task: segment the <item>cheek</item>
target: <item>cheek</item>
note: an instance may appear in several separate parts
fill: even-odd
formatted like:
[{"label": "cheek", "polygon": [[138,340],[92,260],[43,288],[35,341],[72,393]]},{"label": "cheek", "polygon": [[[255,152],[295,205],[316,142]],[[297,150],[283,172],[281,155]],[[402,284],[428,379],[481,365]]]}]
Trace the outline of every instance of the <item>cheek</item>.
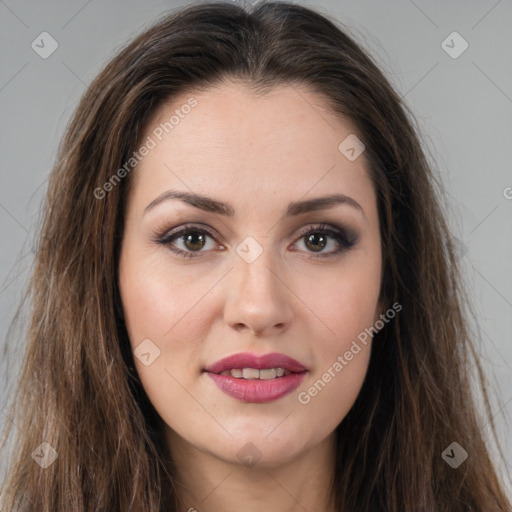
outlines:
[{"label": "cheek", "polygon": [[307,322],[322,342],[315,345],[315,349],[322,355],[324,364],[331,363],[333,354],[341,354],[350,348],[351,341],[355,339],[361,334],[363,339],[365,330],[374,325],[379,313],[379,297],[381,277],[379,254],[364,250],[351,254],[349,258],[327,271],[312,271],[297,273],[294,289],[306,307],[309,318]]},{"label": "cheek", "polygon": [[327,364],[304,386],[300,389],[297,395],[298,406],[302,411],[300,415],[316,433],[315,435],[320,439],[332,432],[344,419],[357,399],[366,376],[371,348],[369,342],[367,346],[351,347],[357,351],[349,362],[344,355],[347,351],[341,352],[341,354],[332,354]]},{"label": "cheek", "polygon": [[315,364],[311,375],[297,391],[297,401],[302,416],[312,429],[317,429],[319,438],[333,431],[342,421],[356,401],[366,376],[371,352],[371,329],[374,325],[379,291],[379,281],[372,282],[373,276],[354,274],[341,279],[324,283],[325,287],[315,287],[315,292],[308,295],[309,304],[314,304],[321,320],[311,317],[318,327],[312,333],[316,341],[314,345]]},{"label": "cheek", "polygon": [[372,329],[378,316],[378,301],[380,289],[380,268],[376,257],[370,265],[363,254],[360,260],[361,264],[351,264],[350,271],[340,265],[339,272],[330,273],[329,277],[319,273],[315,280],[305,279],[301,292],[311,309],[310,324],[316,326],[312,332],[317,341],[314,345],[316,363],[311,376],[298,391],[297,398],[306,415],[307,420],[316,423],[318,418],[322,418],[321,428],[322,432],[330,432],[343,420],[356,400],[366,376],[371,352]]},{"label": "cheek", "polygon": [[134,252],[128,252],[121,258],[120,273],[120,289],[128,335],[134,355],[134,362],[142,383],[151,401],[160,413],[171,410],[179,412],[182,405],[190,398],[184,390],[193,389],[201,370],[200,364],[204,341],[208,336],[208,328],[207,314],[212,312],[212,288],[219,277],[207,276],[197,279],[197,270],[189,269],[179,269],[165,260],[149,257],[141,258]]},{"label": "cheek", "polygon": [[176,338],[176,333],[184,330],[193,335],[194,326],[202,324],[198,317],[201,311],[200,301],[214,284],[215,280],[206,278],[198,279],[192,274],[188,276],[169,265],[156,264],[150,260],[143,264],[138,261],[127,261],[121,281],[121,295],[128,331],[133,345],[141,338],[154,337],[156,342],[161,343],[165,339]]},{"label": "cheek", "polygon": [[197,362],[201,353],[201,339],[205,339],[198,316],[200,300],[211,286],[207,283],[199,284],[177,272],[153,263],[150,259],[137,260],[131,255],[127,255],[121,266],[120,277],[120,289],[130,343],[134,354],[134,363],[142,385],[149,399],[165,423],[179,427],[180,422],[176,425],[176,418],[192,418],[185,422],[188,426],[196,421],[206,421],[204,410],[191,397],[190,393],[196,392],[194,387],[200,374]]}]

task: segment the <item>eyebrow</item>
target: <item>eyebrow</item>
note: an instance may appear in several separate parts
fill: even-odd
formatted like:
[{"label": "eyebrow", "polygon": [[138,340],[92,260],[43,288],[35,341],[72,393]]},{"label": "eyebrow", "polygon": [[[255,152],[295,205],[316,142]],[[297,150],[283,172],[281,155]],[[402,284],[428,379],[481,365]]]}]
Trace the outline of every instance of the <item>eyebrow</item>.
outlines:
[{"label": "eyebrow", "polygon": [[[144,214],[164,201],[175,199],[181,200],[185,203],[204,211],[231,217],[235,214],[234,210],[228,203],[195,193],[182,191],[168,190],[161,194],[147,205],[144,211]],[[350,197],[342,194],[332,194],[315,198],[302,201],[290,202],[286,210],[285,217],[297,216],[304,213],[328,209],[340,204],[344,204],[352,207],[358,210],[365,216],[364,210],[359,203]]]}]

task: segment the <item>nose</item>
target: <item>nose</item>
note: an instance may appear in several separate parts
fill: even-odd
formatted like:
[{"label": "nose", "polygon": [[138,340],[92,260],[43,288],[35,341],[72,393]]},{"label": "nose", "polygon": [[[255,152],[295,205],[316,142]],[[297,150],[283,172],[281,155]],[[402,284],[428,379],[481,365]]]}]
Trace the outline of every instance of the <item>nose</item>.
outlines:
[{"label": "nose", "polygon": [[249,331],[254,335],[263,335],[274,336],[287,330],[290,326],[293,315],[292,303],[293,295],[284,273],[282,266],[276,264],[275,257],[270,249],[264,248],[261,254],[253,261],[249,263],[237,255],[234,262],[234,267],[228,275],[228,290],[224,313],[225,323],[239,332]]}]

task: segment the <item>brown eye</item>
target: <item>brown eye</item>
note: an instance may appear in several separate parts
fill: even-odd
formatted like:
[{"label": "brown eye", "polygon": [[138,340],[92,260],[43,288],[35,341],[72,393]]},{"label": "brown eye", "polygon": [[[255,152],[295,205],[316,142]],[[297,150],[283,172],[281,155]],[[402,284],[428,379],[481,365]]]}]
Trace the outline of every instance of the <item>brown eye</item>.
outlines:
[{"label": "brown eye", "polygon": [[[351,231],[348,232],[344,229],[324,224],[322,224],[316,227],[307,229],[301,232],[300,237],[296,244],[302,243],[305,248],[305,252],[309,253],[311,258],[332,257],[349,249],[356,244],[358,236]],[[332,248],[325,250],[326,248],[332,246]]]},{"label": "brown eye", "polygon": [[185,226],[160,236],[157,240],[157,242],[168,247],[173,252],[181,256],[190,257],[199,256],[211,249],[215,248],[216,245],[214,236],[209,230],[195,227]]},{"label": "brown eye", "polygon": [[204,246],[206,242],[205,237],[203,233],[198,231],[190,231],[190,234],[182,236],[183,242],[186,248],[193,251],[201,250]]},{"label": "brown eye", "polygon": [[327,244],[326,236],[322,234],[315,233],[311,234],[306,238],[305,243],[307,247],[316,252],[322,251]]}]

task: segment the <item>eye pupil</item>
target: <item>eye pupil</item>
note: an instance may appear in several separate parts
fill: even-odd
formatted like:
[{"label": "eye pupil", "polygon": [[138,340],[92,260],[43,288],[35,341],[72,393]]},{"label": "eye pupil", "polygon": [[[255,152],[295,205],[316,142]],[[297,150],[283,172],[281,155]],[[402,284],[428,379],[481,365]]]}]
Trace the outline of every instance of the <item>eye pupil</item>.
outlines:
[{"label": "eye pupil", "polygon": [[325,247],[326,243],[326,239],[325,235],[314,233],[315,234],[311,234],[307,237],[306,244],[309,248],[311,246],[307,245],[312,241],[314,244],[317,239],[320,239],[324,242],[321,242],[321,247],[316,246],[314,245],[312,249],[312,250],[316,252],[320,251]]},{"label": "eye pupil", "polygon": [[[204,234],[196,231],[197,232],[192,232],[184,237],[185,239],[184,243],[188,249],[193,250],[201,249],[204,245],[205,243],[205,239]],[[194,247],[195,244],[196,246],[197,241],[194,243],[193,241],[197,236],[201,241],[198,246]],[[192,246],[188,245],[191,240],[192,242]]]}]

